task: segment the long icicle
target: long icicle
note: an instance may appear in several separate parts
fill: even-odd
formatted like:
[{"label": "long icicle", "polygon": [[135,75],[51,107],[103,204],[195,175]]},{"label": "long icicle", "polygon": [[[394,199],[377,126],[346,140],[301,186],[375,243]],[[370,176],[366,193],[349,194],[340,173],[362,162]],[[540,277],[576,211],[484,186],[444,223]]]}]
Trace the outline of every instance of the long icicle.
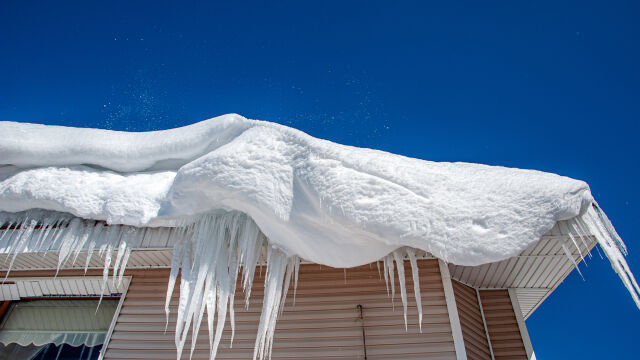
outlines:
[{"label": "long icicle", "polygon": [[422,323],[423,313],[422,309],[421,296],[420,283],[417,262],[415,254],[415,250],[412,248],[406,248],[407,255],[411,266],[412,272],[413,285],[414,293],[418,315],[419,331],[422,332]]},{"label": "long icicle", "polygon": [[634,300],[638,308],[640,308],[640,288],[624,257],[624,253],[626,252],[626,248],[615,230],[611,230],[612,226],[608,225],[603,219],[608,220],[597,204],[593,204],[579,220],[585,225],[594,236],[608,258],[614,270],[618,275]]},{"label": "long icicle", "polygon": [[393,252],[393,257],[396,263],[398,278],[399,288],[400,286],[401,299],[403,307],[403,312],[405,327],[405,331],[409,330],[408,329],[407,318],[407,302],[406,285],[404,264],[404,260],[401,251],[403,249],[398,249]]}]

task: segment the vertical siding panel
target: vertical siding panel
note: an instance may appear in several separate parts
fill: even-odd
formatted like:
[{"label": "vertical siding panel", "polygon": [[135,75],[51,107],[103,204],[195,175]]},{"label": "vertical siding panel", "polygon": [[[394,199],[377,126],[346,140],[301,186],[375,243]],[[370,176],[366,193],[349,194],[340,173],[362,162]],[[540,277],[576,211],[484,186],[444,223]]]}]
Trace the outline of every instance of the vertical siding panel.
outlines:
[{"label": "vertical siding panel", "polygon": [[517,359],[527,359],[527,355],[509,294],[507,290],[480,290],[479,292],[485,316],[487,328],[491,342],[494,355],[496,360]]},{"label": "vertical siding panel", "polygon": [[491,355],[480,308],[477,297],[476,290],[459,282],[452,280],[453,287],[463,335],[468,360],[491,360]]},{"label": "vertical siding panel", "polygon": [[[346,281],[343,269],[335,269],[317,265],[301,265],[296,300],[293,306],[293,291],[289,292],[284,313],[277,323],[272,359],[364,359],[364,352],[362,331],[364,326],[368,359],[456,359],[442,282],[437,260],[424,260],[419,262],[424,319],[422,334],[418,331],[416,303],[409,295],[408,328],[406,332],[402,312],[402,306],[397,293],[393,303],[388,296],[384,280],[380,278],[375,264],[347,269]],[[165,334],[164,298],[169,270],[133,270],[131,283],[104,359],[175,359],[174,333],[177,307],[177,291],[173,294],[168,329]],[[230,334],[228,322],[219,350],[217,359],[251,359],[260,314],[264,280],[257,271],[249,309],[244,308],[242,289],[236,295],[236,330],[232,349],[229,345]],[[207,359],[209,350],[206,320],[201,329],[193,359]],[[413,293],[410,269],[407,264],[407,294]],[[363,315],[361,319],[358,305],[362,305]],[[189,349],[183,353],[183,358],[188,358]]]}]

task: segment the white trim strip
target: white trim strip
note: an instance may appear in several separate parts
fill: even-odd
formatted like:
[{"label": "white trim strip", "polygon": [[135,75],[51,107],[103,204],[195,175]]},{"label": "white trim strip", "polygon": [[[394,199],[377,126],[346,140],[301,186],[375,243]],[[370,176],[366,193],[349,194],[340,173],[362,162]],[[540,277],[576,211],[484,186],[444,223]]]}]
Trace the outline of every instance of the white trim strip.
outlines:
[{"label": "white trim strip", "polygon": [[129,286],[131,282],[131,276],[124,276],[122,283],[123,290],[111,323],[99,355],[98,360],[103,360],[104,357],[108,348],[109,342],[114,330],[124,302],[128,291]]},{"label": "white trim strip", "polygon": [[114,285],[114,277],[108,277],[107,284],[103,294],[99,294],[102,290],[101,286],[96,287],[92,286],[92,282],[102,283],[102,277],[90,276],[62,276],[58,277],[25,277],[7,278],[5,283],[0,283],[0,301],[15,301],[27,297],[34,297],[38,298],[55,297],[92,296],[109,296],[112,294],[122,293],[127,285],[123,283],[121,286]]},{"label": "white trim strip", "polygon": [[536,360],[535,354],[533,350],[532,344],[524,320],[518,299],[514,289],[509,287],[508,291],[516,318],[528,359],[531,360]]},{"label": "white trim strip", "polygon": [[442,279],[448,312],[450,321],[456,354],[457,360],[466,360],[467,358],[461,327],[453,290],[450,273],[447,264],[438,258],[438,262]]}]

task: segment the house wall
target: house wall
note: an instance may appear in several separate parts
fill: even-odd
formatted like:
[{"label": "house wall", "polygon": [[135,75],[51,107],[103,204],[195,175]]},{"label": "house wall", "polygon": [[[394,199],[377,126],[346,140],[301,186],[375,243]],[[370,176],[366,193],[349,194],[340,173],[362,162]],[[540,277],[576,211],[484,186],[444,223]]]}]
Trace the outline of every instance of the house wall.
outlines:
[{"label": "house wall", "polygon": [[[405,331],[398,285],[396,280],[396,297],[393,305],[375,264],[345,270],[313,265],[301,265],[295,307],[293,303],[293,291],[289,292],[284,312],[277,325],[272,359],[363,359],[365,348],[367,359],[456,359],[451,326],[438,260],[420,260],[419,264],[423,311],[422,334],[418,330],[410,267],[406,264],[408,304],[408,331]],[[164,306],[169,269],[133,269],[126,272],[132,279],[105,355],[105,359],[176,359],[174,333],[178,299],[178,283],[172,297],[170,317],[166,333]],[[507,290],[476,290],[453,280],[452,285],[467,359],[491,359],[489,347],[490,342],[496,359],[527,359],[525,349],[509,294]],[[264,278],[257,269],[250,307],[245,311],[241,289],[236,293],[236,329],[233,349],[229,348],[230,329],[227,324],[217,359],[251,359],[261,308]],[[193,359],[209,359],[208,333],[205,320],[200,330]],[[10,277],[40,277],[55,276],[55,271],[13,271]],[[82,271],[62,270],[57,277],[83,275]],[[190,342],[188,338],[182,358],[188,358]],[[483,309],[489,340],[486,336],[480,305]],[[102,271],[90,270],[86,275],[99,276]],[[358,305],[362,305],[362,319]]]},{"label": "house wall", "polygon": [[[453,340],[437,260],[419,261],[422,299],[424,316],[422,334],[418,332],[417,315],[411,282],[406,282],[409,296],[408,331],[405,330],[397,282],[395,308],[388,297],[384,280],[380,278],[375,264],[350,269],[346,271],[315,265],[301,265],[295,307],[291,290],[283,314],[277,323],[272,359],[310,359],[314,358],[351,359],[364,358],[363,326],[366,345],[367,359],[388,359],[392,358],[413,359],[455,359]],[[177,305],[177,290],[173,295],[168,331],[164,333],[165,325],[164,304],[168,272],[164,270],[149,270],[133,278],[104,359],[175,359],[174,333]],[[236,329],[233,349],[229,348],[230,330],[226,330],[216,359],[251,359],[260,313],[264,279],[257,272],[252,293],[252,302],[248,310],[244,310],[242,290],[236,294]],[[193,359],[208,359],[208,334],[205,321],[198,337],[198,343]],[[362,305],[364,315],[361,320],[358,305]]]},{"label": "house wall", "polygon": [[528,359],[514,310],[514,308],[507,290],[480,290],[479,293],[483,309],[490,341],[492,346],[495,360]]}]

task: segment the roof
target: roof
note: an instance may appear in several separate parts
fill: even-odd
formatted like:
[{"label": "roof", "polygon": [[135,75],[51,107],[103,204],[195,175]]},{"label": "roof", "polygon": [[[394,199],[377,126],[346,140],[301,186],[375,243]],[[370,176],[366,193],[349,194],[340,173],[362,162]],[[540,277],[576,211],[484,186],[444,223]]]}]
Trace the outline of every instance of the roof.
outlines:
[{"label": "roof", "polygon": [[[514,288],[520,304],[522,313],[526,320],[575,268],[574,263],[578,263],[588,255],[597,242],[591,237],[585,237],[586,242],[580,242],[578,247],[572,245],[567,226],[559,223],[536,243],[516,256],[502,261],[476,266],[468,266],[449,264],[451,278],[478,289],[499,289]],[[170,268],[173,255],[173,248],[179,240],[179,233],[173,228],[158,227],[145,229],[145,233],[132,251],[125,266],[130,269],[161,268]],[[49,270],[58,268],[59,259],[55,256],[44,256],[41,251],[17,254],[11,270]],[[60,269],[104,269],[104,256],[92,256],[87,266],[87,248],[79,252],[77,257],[71,257],[61,264]],[[417,254],[418,258],[426,259],[435,257],[428,253],[422,252]],[[562,244],[570,245],[571,259],[564,251]],[[9,263],[0,263],[0,271],[7,271]],[[60,242],[55,247],[48,250],[54,252],[59,251]],[[9,253],[6,248],[0,248],[0,253]],[[37,235],[32,239],[38,239]]]}]

